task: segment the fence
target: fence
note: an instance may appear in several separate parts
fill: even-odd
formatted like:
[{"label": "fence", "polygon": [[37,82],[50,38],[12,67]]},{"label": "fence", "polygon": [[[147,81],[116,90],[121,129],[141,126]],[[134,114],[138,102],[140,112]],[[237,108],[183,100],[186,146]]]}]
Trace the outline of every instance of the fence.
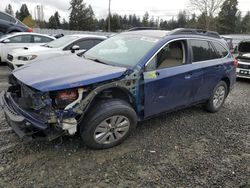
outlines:
[{"label": "fence", "polygon": [[109,32],[96,31],[90,32],[92,31],[79,31],[71,30],[55,29],[45,29],[37,28],[33,28],[33,32],[39,33],[42,34],[52,35],[61,34],[61,33],[65,35],[78,34],[90,34],[106,36],[113,34],[115,33]]}]

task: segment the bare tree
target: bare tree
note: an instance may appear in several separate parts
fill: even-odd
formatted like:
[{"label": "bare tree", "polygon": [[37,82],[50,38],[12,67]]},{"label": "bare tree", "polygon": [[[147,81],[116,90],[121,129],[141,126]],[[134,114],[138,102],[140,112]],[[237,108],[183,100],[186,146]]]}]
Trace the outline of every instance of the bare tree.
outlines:
[{"label": "bare tree", "polygon": [[205,29],[210,29],[211,20],[214,18],[219,11],[222,4],[225,0],[189,0],[190,2],[190,8],[194,11],[196,12],[197,11],[204,16],[205,20]]}]

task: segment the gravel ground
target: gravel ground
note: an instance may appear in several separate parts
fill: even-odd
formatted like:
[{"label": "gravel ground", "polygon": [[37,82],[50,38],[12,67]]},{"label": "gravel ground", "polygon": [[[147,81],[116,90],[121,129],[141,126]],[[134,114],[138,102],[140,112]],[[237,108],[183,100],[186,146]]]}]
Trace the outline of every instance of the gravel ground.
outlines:
[{"label": "gravel ground", "polygon": [[[139,124],[135,133],[121,145],[111,149],[98,151],[87,149],[77,137],[65,137],[61,144],[59,140],[50,143],[39,141],[20,140],[8,127],[0,110],[0,187],[238,187],[245,188],[250,187],[250,99],[250,81],[244,80],[238,80],[234,90],[227,99],[221,111],[215,114],[207,113],[201,106],[197,106],[161,116]],[[7,67],[0,66],[0,91],[6,87]]]}]

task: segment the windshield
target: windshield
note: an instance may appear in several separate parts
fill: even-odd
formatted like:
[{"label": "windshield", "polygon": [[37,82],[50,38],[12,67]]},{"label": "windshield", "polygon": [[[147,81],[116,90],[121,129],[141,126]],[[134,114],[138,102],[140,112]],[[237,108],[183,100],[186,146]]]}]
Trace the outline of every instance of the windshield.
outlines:
[{"label": "windshield", "polygon": [[50,48],[58,48],[63,47],[69,43],[74,41],[74,40],[78,38],[77,36],[64,36],[64,37],[57,39],[46,44],[43,46],[46,46]]},{"label": "windshield", "polygon": [[132,67],[136,65],[146,53],[148,53],[158,41],[158,39],[154,38],[136,35],[121,34],[112,37],[92,48],[84,54],[85,58],[96,60],[109,64],[114,65],[129,67]]}]

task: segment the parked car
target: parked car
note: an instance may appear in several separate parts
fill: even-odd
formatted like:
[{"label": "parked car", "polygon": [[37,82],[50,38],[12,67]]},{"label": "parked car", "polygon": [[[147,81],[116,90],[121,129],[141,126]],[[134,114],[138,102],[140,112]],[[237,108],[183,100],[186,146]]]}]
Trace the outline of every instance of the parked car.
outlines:
[{"label": "parked car", "polygon": [[237,52],[238,50],[238,56],[236,58],[238,61],[237,73],[237,77],[246,78],[250,79],[250,40],[245,40],[241,42],[238,45]]},{"label": "parked car", "polygon": [[50,140],[63,135],[75,135],[78,131],[87,147],[98,149],[112,147],[121,143],[135,130],[137,122],[156,116],[164,112],[168,112],[200,103],[204,105],[209,112],[217,112],[222,106],[230,91],[233,87],[236,79],[236,69],[237,63],[232,56],[225,41],[221,39],[217,33],[203,31],[192,29],[178,29],[169,32],[161,30],[144,30],[125,32],[109,38],[86,52],[83,59],[77,56],[68,56],[52,58],[30,64],[14,70],[9,80],[12,85],[8,90],[1,92],[0,103],[4,110],[7,121],[19,136],[43,134]]},{"label": "parked car", "polygon": [[37,33],[19,32],[17,33],[13,33],[5,35],[0,36],[0,62],[6,62],[7,60],[7,55],[10,51],[15,49],[20,48],[28,47],[34,45],[39,45],[47,43],[52,41],[56,39],[55,38],[51,36],[39,34]]},{"label": "parked car", "polygon": [[32,29],[27,26],[17,19],[10,15],[6,13],[0,11],[0,36],[6,34],[14,32],[32,32]]},{"label": "parked car", "polygon": [[108,37],[102,36],[93,35],[79,34],[75,34],[73,35],[68,35],[60,38],[56,40],[43,45],[39,45],[21,49],[17,49],[12,51],[9,53],[7,58],[8,64],[10,64],[12,68],[19,67],[25,64],[33,62],[40,60],[68,54],[73,53],[76,51],[81,52],[78,50],[85,51],[89,49],[106,39]]}]

